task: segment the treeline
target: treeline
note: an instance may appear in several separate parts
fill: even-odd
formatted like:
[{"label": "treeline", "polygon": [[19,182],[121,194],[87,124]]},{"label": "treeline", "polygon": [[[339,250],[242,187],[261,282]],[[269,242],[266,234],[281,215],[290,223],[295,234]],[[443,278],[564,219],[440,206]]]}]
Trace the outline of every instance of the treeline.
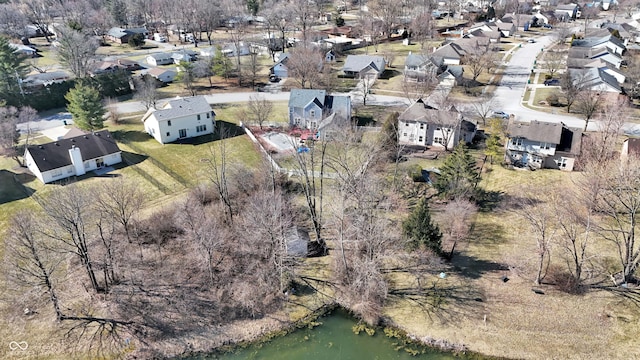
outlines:
[{"label": "treeline", "polygon": [[116,97],[132,93],[132,79],[130,73],[124,70],[119,70],[113,72],[105,73],[90,77],[79,79],[71,79],[38,87],[23,87],[22,92],[8,92],[1,95],[0,101],[4,101],[8,105],[18,107],[28,106],[38,111],[40,111],[64,107],[68,104],[64,96],[79,82],[91,86],[99,91],[102,98]]}]

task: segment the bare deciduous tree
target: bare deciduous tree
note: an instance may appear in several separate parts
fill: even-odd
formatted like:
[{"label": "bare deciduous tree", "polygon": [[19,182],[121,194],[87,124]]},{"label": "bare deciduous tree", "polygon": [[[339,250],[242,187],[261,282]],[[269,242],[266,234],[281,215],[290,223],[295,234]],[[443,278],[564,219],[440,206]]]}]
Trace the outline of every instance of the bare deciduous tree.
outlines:
[{"label": "bare deciduous tree", "polygon": [[496,99],[492,97],[487,95],[481,96],[479,101],[472,102],[470,108],[473,115],[479,118],[482,122],[483,126],[486,126],[487,121],[491,116],[494,110],[500,107],[500,102]]},{"label": "bare deciduous tree", "polygon": [[50,250],[38,228],[43,225],[37,223],[35,213],[28,211],[19,211],[13,218],[9,228],[7,242],[7,256],[13,265],[9,273],[11,279],[22,285],[34,286],[44,289],[55,312],[56,318],[59,322],[63,318],[54,284],[54,275],[63,259],[59,254]]},{"label": "bare deciduous tree", "polygon": [[442,219],[440,223],[444,236],[444,240],[451,243],[451,249],[447,258],[451,259],[459,242],[467,238],[470,232],[473,218],[477,211],[477,206],[472,202],[465,198],[456,197],[447,204],[443,210]]},{"label": "bare deciduous tree", "polygon": [[46,199],[36,195],[35,199],[43,209],[46,216],[54,226],[48,228],[47,235],[57,242],[61,249],[78,257],[90,281],[91,287],[96,292],[101,290],[96,277],[93,260],[90,254],[89,242],[92,236],[93,216],[91,209],[94,200],[92,192],[85,188],[77,185],[68,185],[50,194]]},{"label": "bare deciduous tree", "polygon": [[261,129],[262,129],[265,122],[269,120],[273,112],[273,103],[261,95],[251,95],[248,103],[247,104],[247,113],[252,121],[258,124]]},{"label": "bare deciduous tree", "polygon": [[578,92],[576,107],[578,112],[582,114],[585,120],[585,124],[584,131],[587,131],[589,123],[592,118],[597,112],[601,104],[600,91],[590,88],[584,87]]},{"label": "bare deciduous tree", "polygon": [[302,88],[314,88],[314,85],[318,79],[323,65],[323,57],[321,52],[317,49],[310,45],[308,46],[296,46],[291,52],[287,65],[290,76],[296,79]]},{"label": "bare deciduous tree", "polygon": [[[556,200],[555,193],[549,189],[541,189],[534,194],[529,194],[518,214],[528,222],[536,240],[536,247],[537,265],[534,283],[540,285],[545,276],[550,263],[550,253],[552,244],[555,240],[555,235],[557,231],[557,224],[556,219],[557,215],[553,210],[553,206],[551,202]],[[543,194],[542,199],[540,194]]]},{"label": "bare deciduous tree", "polygon": [[142,102],[146,109],[155,108],[159,97],[157,90],[157,80],[152,77],[148,75],[142,77],[134,80],[136,91],[134,98],[135,98]]},{"label": "bare deciduous tree", "polygon": [[73,29],[67,26],[60,26],[57,30],[57,37],[60,44],[56,49],[60,62],[64,65],[77,77],[82,78],[87,76],[95,56],[95,53],[98,47],[98,43],[92,36]]}]

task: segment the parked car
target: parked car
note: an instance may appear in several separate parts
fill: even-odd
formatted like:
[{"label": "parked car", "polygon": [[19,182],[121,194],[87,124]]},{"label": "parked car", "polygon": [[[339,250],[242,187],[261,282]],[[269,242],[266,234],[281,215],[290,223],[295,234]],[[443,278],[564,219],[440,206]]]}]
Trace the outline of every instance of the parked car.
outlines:
[{"label": "parked car", "polygon": [[273,83],[279,82],[281,79],[277,76],[273,74],[272,73],[269,77],[269,81]]},{"label": "parked car", "polygon": [[529,43],[535,43],[535,39],[531,38],[530,38],[526,41]]},{"label": "parked car", "polygon": [[547,79],[549,80],[545,80],[544,83],[545,86],[556,86],[560,85],[560,83],[559,79]]},{"label": "parked car", "polygon": [[550,24],[545,24],[547,23],[543,24],[543,28],[550,29],[551,29],[554,27]]},{"label": "parked car", "polygon": [[504,118],[502,119],[507,119],[511,116],[510,115],[502,111],[493,111],[493,112],[492,116],[495,117]]}]

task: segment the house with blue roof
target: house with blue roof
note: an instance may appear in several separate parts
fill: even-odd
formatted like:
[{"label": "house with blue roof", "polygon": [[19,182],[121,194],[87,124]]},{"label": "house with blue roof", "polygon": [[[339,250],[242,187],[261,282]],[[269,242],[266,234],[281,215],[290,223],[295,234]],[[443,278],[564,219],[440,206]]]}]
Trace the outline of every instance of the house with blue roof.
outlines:
[{"label": "house with blue roof", "polygon": [[289,123],[291,127],[322,131],[331,125],[341,121],[348,121],[351,117],[351,98],[348,96],[328,95],[325,90],[305,89],[292,89],[290,94],[289,105]]}]

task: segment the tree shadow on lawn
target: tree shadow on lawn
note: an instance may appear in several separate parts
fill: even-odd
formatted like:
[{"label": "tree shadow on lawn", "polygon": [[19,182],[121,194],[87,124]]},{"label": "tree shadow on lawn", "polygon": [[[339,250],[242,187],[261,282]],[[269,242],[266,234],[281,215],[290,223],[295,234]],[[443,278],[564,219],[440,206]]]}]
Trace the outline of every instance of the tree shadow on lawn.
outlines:
[{"label": "tree shadow on lawn", "polygon": [[5,169],[0,170],[0,184],[3,184],[0,188],[0,204],[9,203],[18,200],[25,199],[35,192],[34,189],[24,186],[23,184],[34,180],[35,176],[25,173],[17,174]]},{"label": "tree shadow on lawn", "polygon": [[380,80],[388,80],[396,76],[402,75],[400,74],[402,73],[397,70],[386,69],[379,77]]},{"label": "tree shadow on lawn", "polygon": [[418,308],[431,319],[436,319],[444,323],[450,323],[458,321],[459,319],[473,317],[471,314],[482,314],[484,307],[483,303],[484,299],[483,293],[476,289],[470,284],[452,284],[442,280],[437,280],[422,287],[413,287],[393,289],[389,293],[388,300],[391,305],[394,303],[402,300],[407,301]]},{"label": "tree shadow on lawn", "polygon": [[505,264],[479,258],[465,254],[457,253],[452,257],[451,263],[458,274],[470,279],[478,279],[487,273],[509,271],[509,267]]},{"label": "tree shadow on lawn", "polygon": [[117,140],[125,143],[130,142],[143,142],[147,141],[151,138],[150,135],[142,131],[134,130],[116,130],[111,132],[112,136]]}]

